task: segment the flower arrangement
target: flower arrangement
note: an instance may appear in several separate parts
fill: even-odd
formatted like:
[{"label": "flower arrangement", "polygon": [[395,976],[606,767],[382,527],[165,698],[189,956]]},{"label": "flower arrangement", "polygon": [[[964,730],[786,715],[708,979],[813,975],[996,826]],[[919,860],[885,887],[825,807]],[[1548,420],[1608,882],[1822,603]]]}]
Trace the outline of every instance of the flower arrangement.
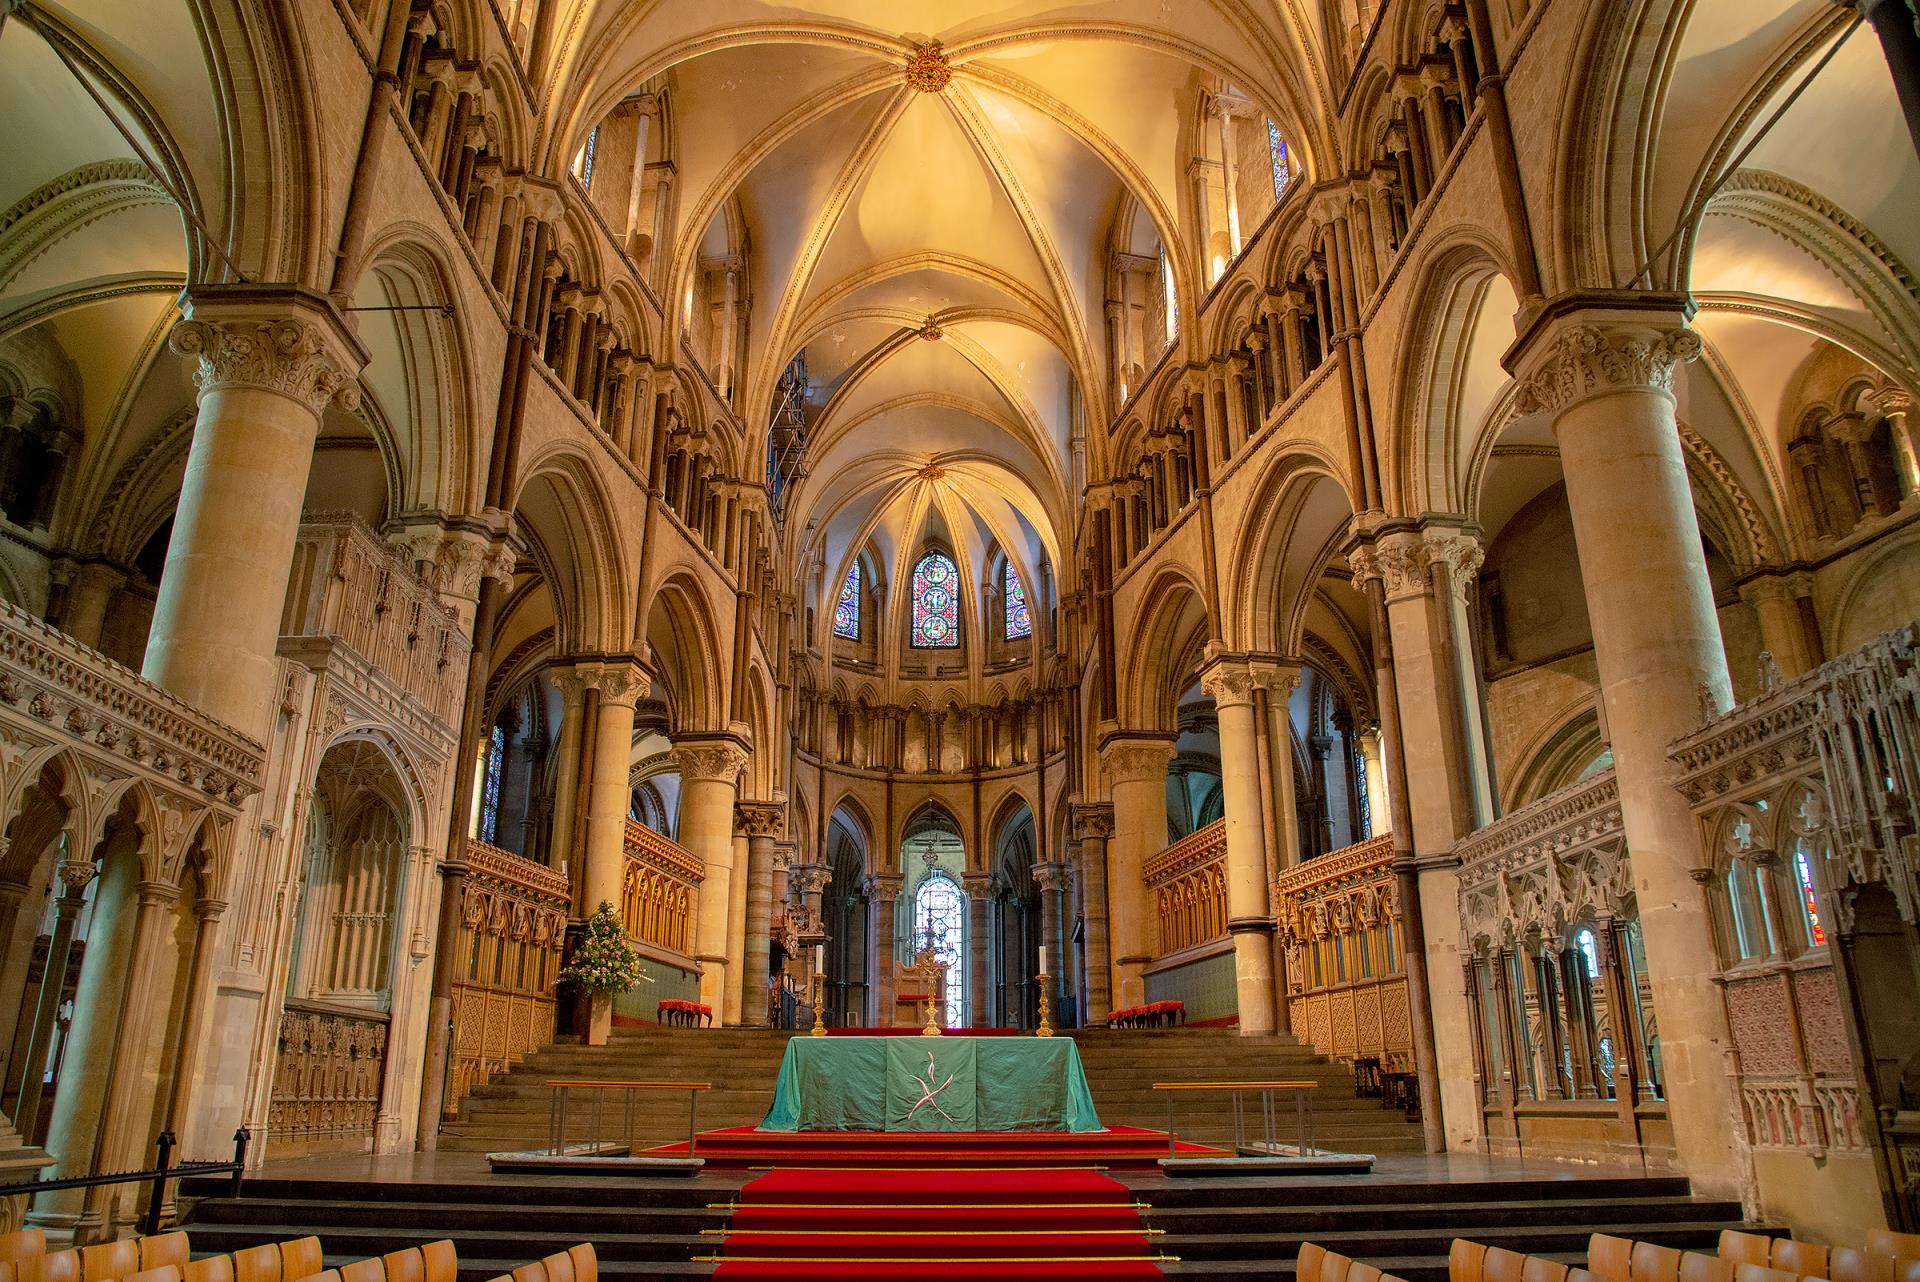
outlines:
[{"label": "flower arrangement", "polygon": [[615,993],[629,990],[642,978],[639,954],[627,941],[622,924],[610,902],[603,900],[586,922],[583,933],[559,979],[588,994]]}]

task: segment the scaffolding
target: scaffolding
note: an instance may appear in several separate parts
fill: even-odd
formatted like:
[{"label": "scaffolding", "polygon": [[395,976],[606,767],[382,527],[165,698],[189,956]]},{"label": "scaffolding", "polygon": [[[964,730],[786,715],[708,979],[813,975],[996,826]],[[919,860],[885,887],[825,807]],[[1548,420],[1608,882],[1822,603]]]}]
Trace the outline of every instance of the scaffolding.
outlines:
[{"label": "scaffolding", "polygon": [[807,380],[804,349],[785,366],[777,384],[769,431],[766,485],[775,522],[784,523],[784,507],[789,487],[806,475],[805,458],[808,430],[806,415]]}]

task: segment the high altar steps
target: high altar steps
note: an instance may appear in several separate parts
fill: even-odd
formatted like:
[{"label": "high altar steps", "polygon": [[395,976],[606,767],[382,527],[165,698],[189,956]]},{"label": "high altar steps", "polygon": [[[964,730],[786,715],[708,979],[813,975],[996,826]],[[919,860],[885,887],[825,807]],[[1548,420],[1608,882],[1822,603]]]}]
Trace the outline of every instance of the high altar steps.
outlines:
[{"label": "high altar steps", "polygon": [[[648,1029],[618,1029],[605,1047],[552,1044],[471,1093],[442,1135],[443,1150],[484,1152],[534,1149],[549,1139],[550,1078],[705,1081],[714,1087],[700,1096],[699,1125],[703,1129],[756,1125],[771,1102],[774,1079],[790,1032],[746,1029]],[[1376,1154],[1420,1151],[1421,1129],[1375,1099],[1356,1097],[1350,1073],[1289,1037],[1240,1037],[1230,1029],[1198,1028],[1167,1030],[1074,1030],[1096,1107],[1104,1125],[1165,1129],[1167,1097],[1150,1089],[1158,1081],[1288,1079],[1317,1081],[1314,1136],[1319,1148]],[[1216,1144],[1231,1135],[1230,1100],[1224,1095],[1188,1095],[1176,1102],[1175,1129],[1183,1139]],[[685,1095],[655,1098],[634,1138],[649,1144],[685,1138]],[[1283,1100],[1278,1135],[1289,1142],[1293,1135],[1293,1109]]]}]

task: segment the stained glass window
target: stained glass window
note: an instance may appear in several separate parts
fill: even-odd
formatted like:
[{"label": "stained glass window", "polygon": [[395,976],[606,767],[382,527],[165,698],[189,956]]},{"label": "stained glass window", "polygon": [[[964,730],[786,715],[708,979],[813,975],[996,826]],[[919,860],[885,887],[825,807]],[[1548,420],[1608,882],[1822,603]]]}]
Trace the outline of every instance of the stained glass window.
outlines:
[{"label": "stained glass window", "polygon": [[1799,885],[1807,937],[1812,947],[1823,947],[1826,943],[1824,931],[1820,918],[1809,858],[1807,852],[1805,838],[1798,841],[1794,861],[1794,865]]},{"label": "stained glass window", "polygon": [[856,561],[849,571],[841,590],[836,604],[834,616],[834,634],[858,642],[860,635],[861,577],[860,563]]},{"label": "stained glass window", "polygon": [[911,644],[917,648],[956,648],[959,643],[958,610],[958,571],[952,559],[939,551],[929,551],[916,565],[912,578],[912,621]]},{"label": "stained glass window", "polygon": [[505,729],[497,724],[491,729],[483,782],[481,819],[479,836],[481,840],[490,844],[497,844],[498,817],[502,780],[507,743]]},{"label": "stained glass window", "polygon": [[1596,938],[1591,929],[1582,929],[1575,939],[1583,956],[1586,972],[1589,978],[1597,978],[1599,973]]},{"label": "stained glass window", "polygon": [[1023,586],[1010,561],[1004,568],[1005,639],[1009,641],[1029,636],[1032,631],[1031,617]]},{"label": "stained glass window", "polygon": [[1352,752],[1354,767],[1354,785],[1359,823],[1359,840],[1365,840],[1373,837],[1373,828],[1368,787],[1366,756],[1359,746],[1355,745]]},{"label": "stained glass window", "polygon": [[936,868],[921,884],[914,896],[914,942],[916,951],[930,946],[945,969],[945,991],[943,995],[943,1011],[948,1027],[962,1027],[964,1019],[964,1001],[962,985],[963,940],[965,901],[958,886],[948,874]]},{"label": "stained glass window", "polygon": [[590,188],[593,176],[596,156],[599,128],[595,127],[590,132],[580,154],[579,177],[582,184]]},{"label": "stained glass window", "polygon": [[1291,177],[1288,147],[1275,122],[1270,119],[1266,122],[1275,199],[1283,196]]},{"label": "stained glass window", "polygon": [[1166,254],[1164,246],[1159,251],[1160,270],[1162,278],[1164,305],[1166,324],[1166,338],[1170,342],[1177,336],[1179,321],[1177,300],[1171,266]]}]

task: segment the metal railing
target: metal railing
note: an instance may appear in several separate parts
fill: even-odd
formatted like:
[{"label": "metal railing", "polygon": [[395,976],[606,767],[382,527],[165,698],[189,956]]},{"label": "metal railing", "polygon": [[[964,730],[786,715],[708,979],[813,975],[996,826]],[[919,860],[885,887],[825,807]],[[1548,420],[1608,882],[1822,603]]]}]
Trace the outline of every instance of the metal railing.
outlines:
[{"label": "metal railing", "polygon": [[[1167,1093],[1168,1161],[1177,1159],[1174,1102],[1178,1093],[1225,1091],[1231,1093],[1233,1125],[1233,1153],[1240,1156],[1252,1150],[1262,1156],[1279,1156],[1286,1153],[1277,1136],[1278,1103],[1274,1092],[1287,1092],[1293,1094],[1295,1105],[1296,1137],[1293,1156],[1306,1157],[1317,1154],[1313,1139],[1313,1104],[1319,1083],[1308,1080],[1154,1083],[1153,1090]],[[1258,1094],[1262,1137],[1259,1145],[1251,1144],[1248,1139],[1243,1094],[1250,1091]]]},{"label": "metal railing", "polygon": [[228,1196],[235,1198],[241,1197],[248,1140],[247,1132],[242,1128],[234,1133],[234,1157],[228,1162],[188,1162],[173,1166],[172,1159],[177,1140],[170,1130],[162,1131],[156,1141],[156,1165],[154,1169],[131,1172],[41,1179],[0,1186],[0,1199],[67,1189],[100,1187],[118,1184],[152,1182],[148,1205],[141,1222],[141,1233],[148,1235],[158,1233],[168,1181],[188,1177],[228,1173],[232,1176]]}]

